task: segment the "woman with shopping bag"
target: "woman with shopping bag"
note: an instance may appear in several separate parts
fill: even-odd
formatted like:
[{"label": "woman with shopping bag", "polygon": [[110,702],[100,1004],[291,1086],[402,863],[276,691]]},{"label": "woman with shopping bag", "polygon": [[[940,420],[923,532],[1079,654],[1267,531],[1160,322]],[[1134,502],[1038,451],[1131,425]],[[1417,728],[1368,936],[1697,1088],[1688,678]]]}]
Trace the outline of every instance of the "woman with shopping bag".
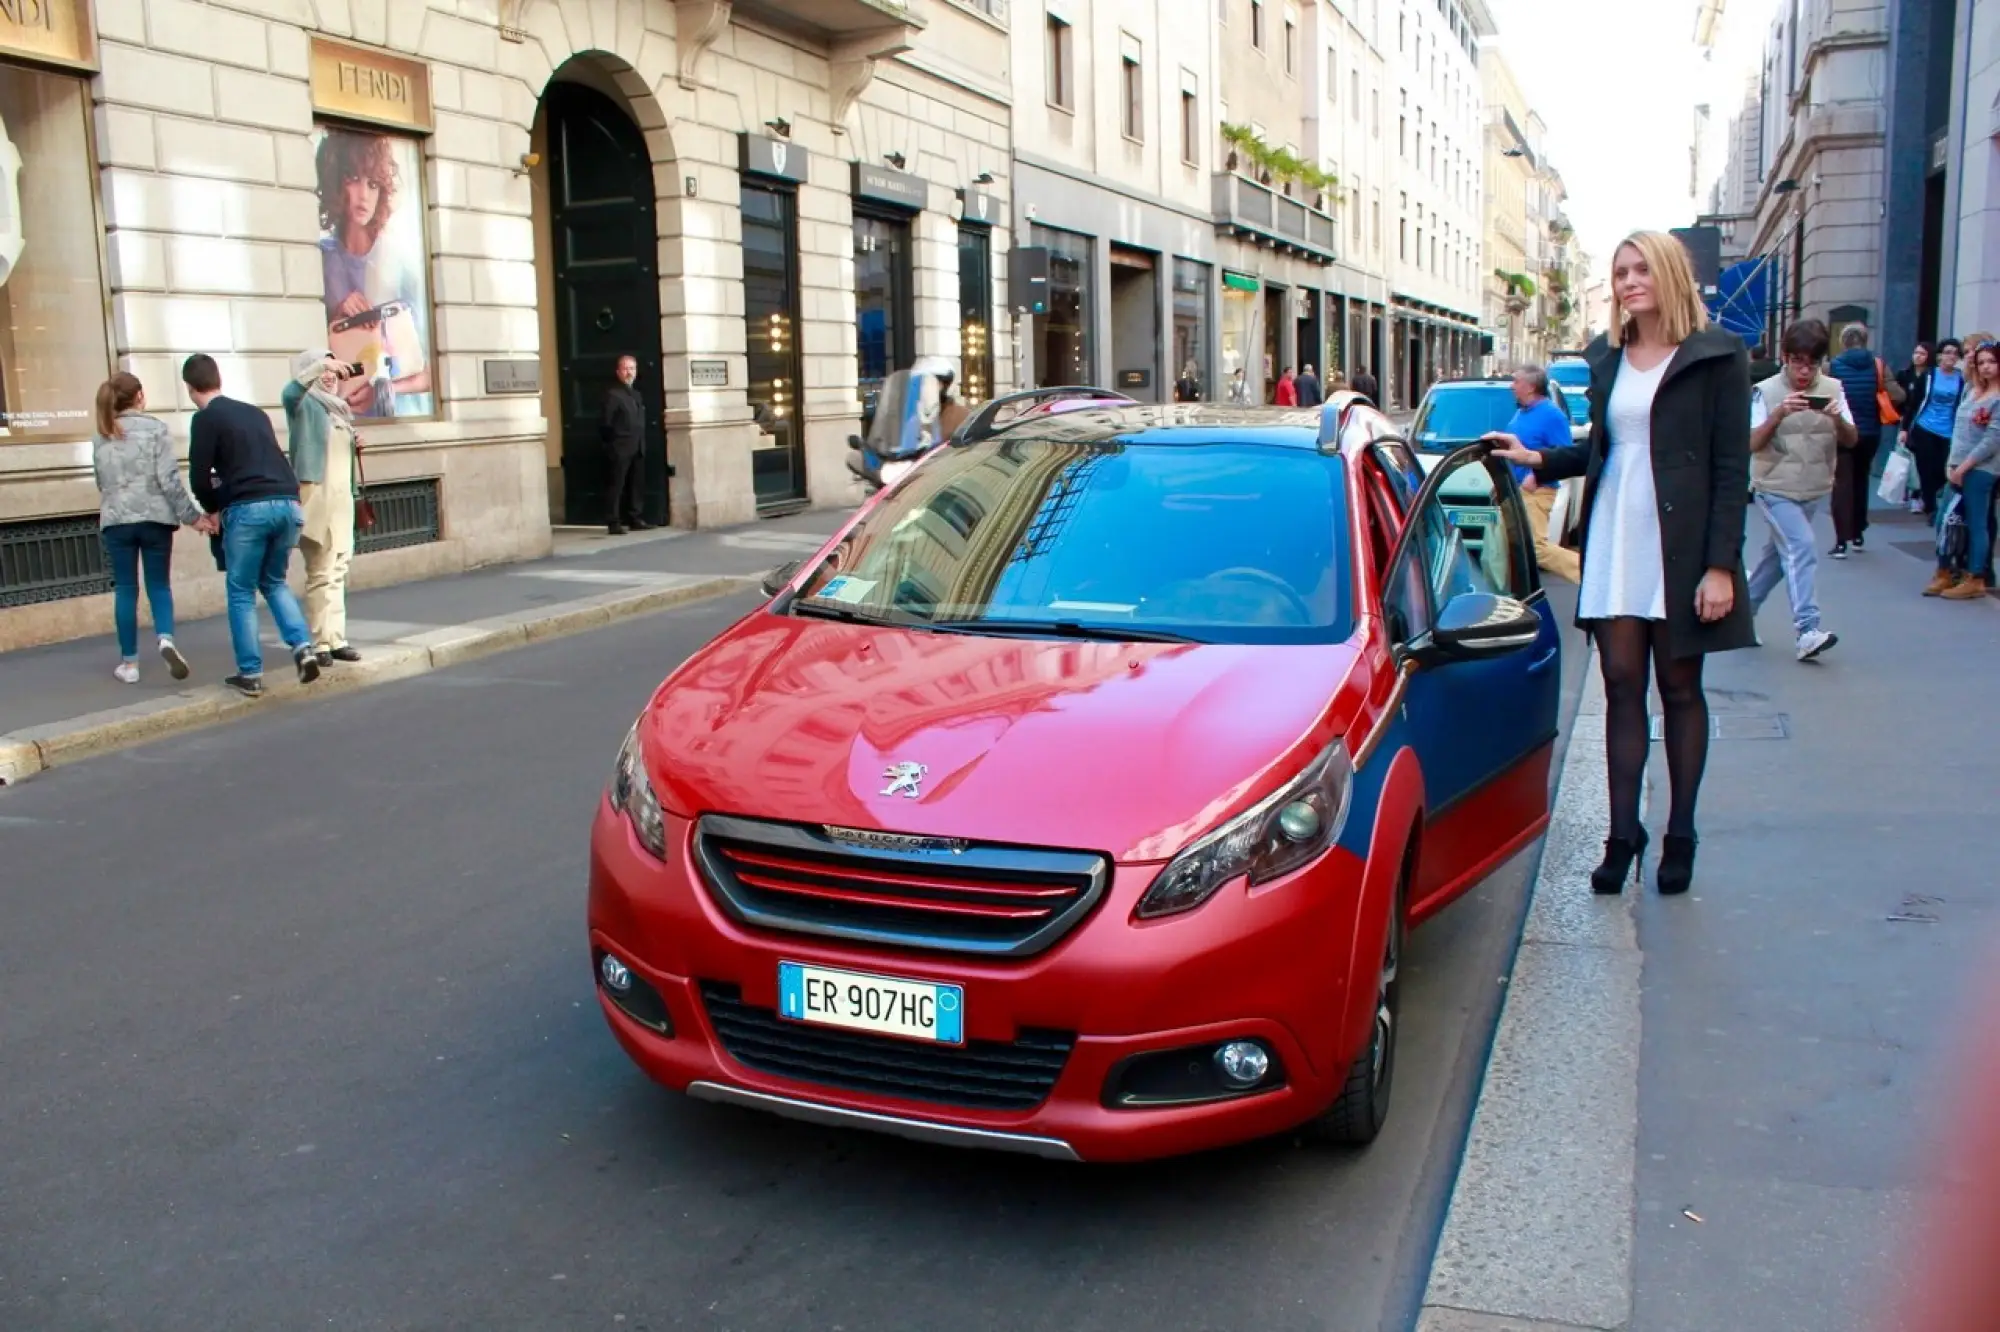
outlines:
[{"label": "woman with shopping bag", "polygon": [[[1956,517],[1963,525],[1962,537],[1941,527],[1938,570],[1923,594],[1950,600],[1982,600],[1993,585],[1992,523],[1996,485],[2000,485],[2000,347],[1989,341],[1976,347],[1971,356],[1965,390],[1955,417],[1947,464],[1947,480],[1954,489]],[[1947,547],[1946,535],[1954,537]]]}]

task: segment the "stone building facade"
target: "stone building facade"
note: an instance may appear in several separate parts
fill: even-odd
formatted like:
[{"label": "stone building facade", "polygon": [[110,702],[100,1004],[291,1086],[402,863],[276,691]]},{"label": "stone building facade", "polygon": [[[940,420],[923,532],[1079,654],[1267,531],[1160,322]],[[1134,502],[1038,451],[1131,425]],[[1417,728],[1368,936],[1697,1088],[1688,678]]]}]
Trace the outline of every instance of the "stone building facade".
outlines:
[{"label": "stone building facade", "polygon": [[[131,369],[184,444],[190,408],[177,369],[193,350],[217,356],[229,391],[274,411],[293,355],[328,344],[366,367],[355,395],[380,522],[355,565],[356,584],[396,581],[545,553],[553,525],[604,521],[598,409],[619,353],[635,355],[654,419],[645,489],[653,519],[703,527],[853,499],[845,441],[866,412],[874,380],[921,354],[964,358],[960,381],[978,397],[1012,384],[1004,309],[1011,161],[1005,0],[45,0],[74,42],[52,53],[0,13],[0,113],[23,162],[12,188],[25,242],[0,293],[6,394],[0,458],[0,648],[106,630],[110,613],[95,542],[88,399],[111,368]],[[221,589],[203,549],[186,533],[177,571],[184,615],[218,609]],[[45,347],[29,322],[56,294],[103,321],[72,317]]]}]

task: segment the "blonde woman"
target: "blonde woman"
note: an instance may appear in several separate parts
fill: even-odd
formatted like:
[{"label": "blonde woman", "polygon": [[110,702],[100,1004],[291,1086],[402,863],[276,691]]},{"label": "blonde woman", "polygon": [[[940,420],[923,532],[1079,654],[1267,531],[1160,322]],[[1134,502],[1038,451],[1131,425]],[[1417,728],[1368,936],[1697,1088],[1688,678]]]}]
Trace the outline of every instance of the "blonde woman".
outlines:
[{"label": "blonde woman", "polygon": [[1709,718],[1701,680],[1704,654],[1752,646],[1754,635],[1742,563],[1749,481],[1750,387],[1748,354],[1737,336],[1709,326],[1685,249],[1667,233],[1638,232],[1613,252],[1610,329],[1585,352],[1591,366],[1589,442],[1539,452],[1496,432],[1496,457],[1532,467],[1543,485],[1582,475],[1582,573],[1577,621],[1593,635],[1605,687],[1610,830],[1603,862],[1590,876],[1596,893],[1618,894],[1648,845],[1639,802],[1649,744],[1648,667],[1662,697],[1671,811],[1656,883],[1661,893],[1682,893],[1691,885],[1696,844],[1695,809],[1707,754]]},{"label": "blonde woman", "polygon": [[212,522],[195,503],[181,475],[170,433],[165,423],[145,413],[144,387],[135,376],[121,371],[99,387],[95,401],[94,473],[101,496],[101,532],[113,579],[115,624],[121,659],[113,674],[123,683],[137,684],[140,678],[137,617],[141,570],[161,656],[175,680],[186,679],[191,669],[174,642],[175,624],[171,580],[171,554],[177,528],[184,524],[212,532]]}]

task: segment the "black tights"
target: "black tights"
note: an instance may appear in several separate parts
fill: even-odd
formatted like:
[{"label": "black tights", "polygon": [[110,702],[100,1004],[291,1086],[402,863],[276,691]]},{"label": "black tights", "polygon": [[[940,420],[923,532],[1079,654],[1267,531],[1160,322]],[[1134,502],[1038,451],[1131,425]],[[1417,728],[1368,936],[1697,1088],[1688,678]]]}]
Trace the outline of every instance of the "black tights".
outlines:
[{"label": "black tights", "polygon": [[1702,684],[1702,656],[1674,659],[1669,655],[1665,623],[1623,616],[1592,623],[1606,697],[1606,737],[1611,837],[1635,840],[1640,827],[1643,776],[1649,750],[1648,659],[1664,706],[1664,737],[1671,796],[1669,834],[1694,836],[1695,808],[1708,750],[1709,716]]}]

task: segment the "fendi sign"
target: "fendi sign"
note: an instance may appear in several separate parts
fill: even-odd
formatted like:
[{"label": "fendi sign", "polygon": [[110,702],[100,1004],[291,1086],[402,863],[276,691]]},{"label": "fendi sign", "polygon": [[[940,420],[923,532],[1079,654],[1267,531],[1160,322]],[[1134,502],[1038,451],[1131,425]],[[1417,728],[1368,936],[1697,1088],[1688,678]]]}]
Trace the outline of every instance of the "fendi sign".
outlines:
[{"label": "fendi sign", "polygon": [[380,51],[314,36],[311,49],[311,89],[315,112],[325,116],[391,128],[430,132],[434,125],[428,65]]},{"label": "fendi sign", "polygon": [[0,55],[92,71],[96,69],[95,31],[89,0],[0,0]]}]

